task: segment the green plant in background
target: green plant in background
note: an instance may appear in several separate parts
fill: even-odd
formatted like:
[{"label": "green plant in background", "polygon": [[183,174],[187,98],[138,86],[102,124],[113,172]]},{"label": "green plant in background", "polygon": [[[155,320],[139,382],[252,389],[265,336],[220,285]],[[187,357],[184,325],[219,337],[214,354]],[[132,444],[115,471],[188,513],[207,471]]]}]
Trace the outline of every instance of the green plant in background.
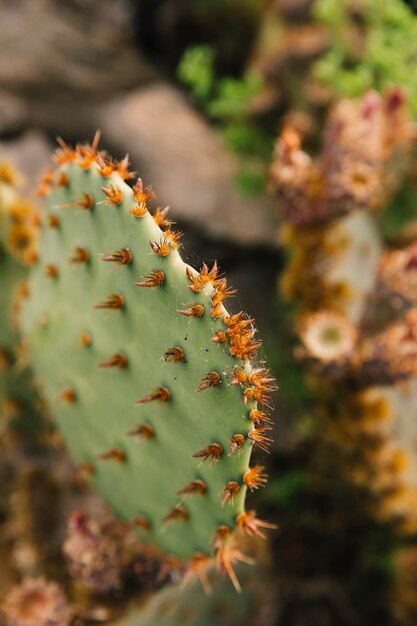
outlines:
[{"label": "green plant in background", "polygon": [[265,450],[269,439],[268,395],[274,383],[265,369],[251,364],[258,345],[253,324],[242,312],[230,316],[222,302],[233,293],[214,265],[210,271],[204,264],[199,273],[183,262],[179,254],[180,234],[172,229],[166,209],[157,209],[152,218],[147,207],[154,194],[138,180],[132,190],[124,181],[131,177],[126,160],[117,163],[93,146],[78,146],[74,152],[63,143],[56,157],[58,168],[42,188],[47,200],[41,228],[39,258],[31,273],[28,296],[22,315],[22,324],[39,381],[75,461],[94,486],[121,519],[134,525],[144,540],[173,557],[188,561],[188,568],[200,574],[215,549],[220,566],[228,571],[238,588],[232,567],[233,562],[245,558],[234,545],[236,531],[259,536],[269,524],[256,519],[254,511],[244,511],[245,491],[259,488],[267,482],[263,466],[248,466],[253,444]]},{"label": "green plant in background", "polygon": [[18,194],[16,187],[18,176],[8,164],[4,162],[0,164],[0,273],[1,279],[0,304],[0,434],[10,419],[17,425],[33,428],[37,422],[39,400],[33,388],[32,377],[29,369],[24,347],[21,343],[17,329],[17,312],[21,298],[27,293],[27,287],[24,282],[27,277],[28,266],[36,260],[35,242],[37,233],[38,212],[32,202]]},{"label": "green plant in background", "polygon": [[245,194],[251,196],[261,192],[264,186],[265,174],[265,167],[272,147],[270,137],[267,130],[253,120],[250,110],[251,101],[259,94],[262,87],[261,77],[254,72],[249,72],[240,77],[219,76],[216,70],[214,50],[210,45],[191,47],[185,52],[178,67],[178,76],[190,91],[197,105],[216,125],[229,148],[240,156],[239,170],[236,176],[237,187]]},{"label": "green plant in background", "polygon": [[316,77],[332,88],[337,96],[358,97],[370,88],[382,91],[395,84],[406,86],[413,115],[417,115],[417,78],[414,71],[417,60],[417,17],[403,0],[384,0],[377,2],[370,0],[363,0],[353,3],[348,0],[315,0],[313,11],[316,19],[328,26],[331,45],[330,50],[316,64],[315,71]]}]

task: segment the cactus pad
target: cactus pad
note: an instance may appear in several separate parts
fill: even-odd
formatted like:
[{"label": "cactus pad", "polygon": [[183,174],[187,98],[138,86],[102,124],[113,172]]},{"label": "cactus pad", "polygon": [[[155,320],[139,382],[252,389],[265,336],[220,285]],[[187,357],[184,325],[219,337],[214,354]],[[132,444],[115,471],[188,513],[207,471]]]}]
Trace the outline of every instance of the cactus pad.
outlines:
[{"label": "cactus pad", "polygon": [[74,151],[63,143],[56,156],[58,170],[48,173],[40,190],[46,197],[39,260],[31,275],[29,298],[21,317],[38,377],[72,455],[96,489],[121,519],[134,523],[145,540],[177,558],[199,561],[209,555],[214,542],[219,548],[238,526],[250,534],[260,534],[260,523],[251,512],[244,513],[245,491],[262,486],[266,479],[262,467],[248,468],[253,444],[266,448],[269,419],[264,411],[272,383],[265,369],[253,369],[249,359],[258,347],[253,322],[242,313],[230,317],[221,302],[232,293],[215,267],[198,272],[183,262],[179,254],[179,236],[170,225],[166,209],[157,209],[152,217],[147,207],[154,194],[139,181],[132,189],[124,181],[130,177],[126,160],[117,163],[93,146],[78,146]]}]

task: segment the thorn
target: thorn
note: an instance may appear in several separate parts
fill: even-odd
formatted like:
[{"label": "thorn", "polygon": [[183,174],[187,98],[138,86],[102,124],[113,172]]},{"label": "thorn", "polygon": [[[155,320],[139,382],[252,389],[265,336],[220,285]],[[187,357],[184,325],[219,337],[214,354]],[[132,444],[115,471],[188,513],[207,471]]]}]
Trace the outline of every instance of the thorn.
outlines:
[{"label": "thorn", "polygon": [[263,451],[269,453],[269,446],[271,443],[271,439],[263,434],[264,432],[272,430],[270,427],[265,426],[261,426],[253,430],[248,433],[248,438]]},{"label": "thorn", "polygon": [[56,206],[59,208],[66,208],[79,207],[87,210],[92,208],[94,205],[94,200],[93,196],[89,194],[83,193],[82,195],[83,199],[79,201],[74,201],[73,203],[69,203],[58,205]]},{"label": "thorn", "polygon": [[133,519],[131,522],[131,525],[142,530],[149,530],[151,526],[150,521],[143,515],[139,515]]},{"label": "thorn", "polygon": [[185,316],[192,318],[200,318],[202,317],[204,313],[204,309],[203,305],[199,304],[184,304],[183,306],[189,307],[187,309],[183,310],[177,310],[177,312]]},{"label": "thorn", "polygon": [[108,451],[98,455],[95,457],[99,460],[111,460],[115,461],[119,463],[123,463],[126,459],[126,456],[124,451],[118,448],[115,448]]},{"label": "thorn", "polygon": [[163,387],[159,387],[153,391],[147,396],[136,402],[136,405],[141,405],[152,401],[156,401],[160,403],[167,402],[171,397],[171,393],[167,388]]},{"label": "thorn", "polygon": [[238,593],[242,592],[241,586],[234,570],[233,565],[236,561],[243,562],[251,565],[255,565],[255,560],[245,555],[233,545],[225,545],[219,548],[216,559],[217,565],[220,572],[227,572],[232,583]]},{"label": "thorn", "polygon": [[131,525],[139,529],[144,531],[148,531],[150,528],[150,521],[144,516],[137,516],[132,520]]},{"label": "thorn", "polygon": [[167,257],[170,251],[170,246],[168,241],[166,237],[162,237],[159,243],[156,242],[151,240],[149,241],[149,245],[150,245],[154,253],[162,257]]},{"label": "thorn", "polygon": [[223,453],[222,447],[218,443],[210,444],[203,449],[193,454],[193,458],[199,458],[203,457],[203,460],[200,465],[209,459],[211,462],[219,460]]},{"label": "thorn", "polygon": [[124,300],[123,296],[116,294],[110,294],[105,301],[96,304],[93,308],[100,309],[120,309],[124,307]]},{"label": "thorn", "polygon": [[163,557],[163,559],[158,574],[156,578],[156,583],[161,583],[173,572],[178,572],[182,571],[182,564],[181,560],[177,557],[173,555],[167,555]]},{"label": "thorn", "polygon": [[177,492],[177,495],[182,495],[187,496],[197,494],[204,495],[207,490],[207,486],[202,480],[196,479]]},{"label": "thorn", "polygon": [[244,435],[240,434],[234,434],[230,440],[230,450],[228,456],[231,456],[236,451],[240,454],[245,443],[245,439]]},{"label": "thorn", "polygon": [[265,467],[261,466],[255,466],[249,468],[245,473],[243,477],[243,481],[248,488],[252,491],[259,488],[264,486],[267,482],[267,475],[262,473]]},{"label": "thorn", "polygon": [[232,535],[231,529],[226,525],[219,525],[214,535],[213,543],[211,548],[212,552],[216,552],[216,551],[227,543]]},{"label": "thorn", "polygon": [[54,214],[52,213],[47,216],[47,224],[49,228],[56,228],[58,227],[60,222],[58,217]]},{"label": "thorn", "polygon": [[227,336],[225,332],[223,331],[217,331],[213,337],[211,339],[212,342],[219,343],[223,343],[227,341]]},{"label": "thorn", "polygon": [[167,206],[162,209],[158,208],[157,208],[154,213],[153,218],[155,222],[160,228],[164,227],[168,227],[174,223],[166,217],[171,207]]},{"label": "thorn", "polygon": [[130,155],[126,154],[121,161],[119,161],[116,165],[116,170],[120,177],[125,181],[134,178],[135,174],[134,172],[129,171],[130,162],[129,161],[129,156]]},{"label": "thorn", "polygon": [[70,263],[75,264],[79,264],[86,263],[89,259],[89,253],[87,249],[82,247],[76,247],[73,252],[72,256],[70,258]]},{"label": "thorn", "polygon": [[180,241],[182,236],[182,233],[178,231],[174,231],[172,230],[168,227],[164,232],[164,236],[165,240],[167,240],[170,247],[174,249],[178,249],[181,245]]},{"label": "thorn", "polygon": [[55,183],[56,187],[63,187],[68,185],[69,183],[69,177],[66,172],[58,172],[57,174],[57,178]]},{"label": "thorn", "polygon": [[47,264],[44,269],[44,273],[45,277],[52,278],[56,278],[58,275],[58,269],[56,265],[52,264]]},{"label": "thorn", "polygon": [[123,194],[121,190],[113,185],[110,185],[109,188],[101,187],[101,189],[104,193],[107,199],[103,202],[108,205],[118,205],[122,203],[123,199]]},{"label": "thorn", "polygon": [[56,165],[64,165],[70,163],[76,159],[76,154],[74,150],[61,138],[57,136],[57,142],[60,148],[56,150],[54,158]]},{"label": "thorn", "polygon": [[127,359],[124,355],[120,354],[116,354],[106,361],[99,363],[98,367],[103,368],[119,368],[119,369],[123,368],[127,366]]},{"label": "thorn", "polygon": [[252,409],[249,414],[249,418],[256,427],[260,426],[264,424],[273,424],[272,419],[264,412],[260,410],[256,409]]},{"label": "thorn", "polygon": [[142,287],[161,287],[165,280],[165,274],[161,271],[156,269],[151,272],[145,275],[145,281],[139,282],[134,283],[134,285]]},{"label": "thorn", "polygon": [[76,396],[74,390],[69,387],[68,387],[61,390],[58,395],[58,399],[61,403],[66,404],[72,404],[75,402]]},{"label": "thorn", "polygon": [[265,539],[266,537],[264,533],[259,529],[263,528],[272,529],[277,529],[277,525],[262,521],[257,519],[255,511],[251,511],[242,513],[237,516],[236,521],[238,528],[250,536],[257,536]]},{"label": "thorn", "polygon": [[229,481],[226,485],[223,491],[223,495],[221,501],[222,509],[228,500],[230,504],[233,505],[236,497],[240,494],[241,488],[239,484],[235,481]]},{"label": "thorn", "polygon": [[189,517],[188,512],[181,506],[177,505],[170,510],[166,516],[162,519],[163,524],[168,524],[179,521],[186,521]]},{"label": "thorn", "polygon": [[234,375],[232,380],[231,380],[229,384],[231,385],[238,384],[243,385],[247,380],[247,376],[243,368],[241,367],[237,367],[234,371]]},{"label": "thorn", "polygon": [[136,437],[143,440],[148,440],[154,437],[154,428],[149,424],[146,423],[139,426],[133,430],[126,433],[129,437]]},{"label": "thorn", "polygon": [[80,334],[80,343],[81,347],[87,347],[91,345],[92,341],[91,334],[85,331]]},{"label": "thorn", "polygon": [[77,467],[78,472],[87,476],[91,476],[95,474],[95,470],[93,466],[90,462],[83,462]]},{"label": "thorn", "polygon": [[93,140],[91,144],[91,152],[95,154],[97,153],[98,147],[101,137],[101,131],[97,129],[94,135]]},{"label": "thorn", "polygon": [[206,389],[218,386],[221,382],[221,378],[219,374],[217,372],[213,371],[209,373],[202,379],[202,380],[199,386],[196,391],[200,392]]},{"label": "thorn", "polygon": [[123,265],[130,264],[133,259],[133,254],[129,249],[125,248],[126,249],[120,249],[113,252],[109,254],[102,256],[102,260],[108,262],[115,262],[119,266]]},{"label": "thorn", "polygon": [[173,347],[165,351],[163,358],[166,363],[176,363],[181,362],[185,360],[185,356],[183,351],[181,348],[177,347]]},{"label": "thorn", "polygon": [[204,592],[208,595],[213,591],[207,575],[207,569],[210,563],[210,559],[207,555],[200,553],[195,553],[187,564],[185,573],[181,585],[184,589],[193,577],[197,576],[203,588]]},{"label": "thorn", "polygon": [[128,212],[138,217],[143,217],[148,209],[148,204],[155,196],[152,190],[149,186],[144,189],[142,181],[139,177],[133,189],[133,195],[138,205],[134,207]]}]

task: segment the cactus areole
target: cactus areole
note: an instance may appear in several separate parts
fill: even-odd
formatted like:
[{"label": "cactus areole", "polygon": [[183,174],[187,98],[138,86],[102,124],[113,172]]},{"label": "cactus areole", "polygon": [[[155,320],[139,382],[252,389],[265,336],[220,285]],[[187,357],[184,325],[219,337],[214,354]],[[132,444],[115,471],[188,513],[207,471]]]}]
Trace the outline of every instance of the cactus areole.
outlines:
[{"label": "cactus areole", "polygon": [[264,485],[263,467],[248,467],[253,445],[257,445],[256,431],[262,428],[259,438],[264,442],[267,425],[268,394],[273,384],[266,370],[253,368],[250,361],[260,344],[254,339],[254,322],[242,313],[230,316],[222,303],[233,292],[218,274],[216,263],[211,270],[205,264],[199,272],[184,263],[178,251],[180,234],[172,229],[166,209],[157,209],[152,217],[147,208],[154,194],[138,180],[132,188],[124,181],[132,177],[126,159],[118,163],[99,150],[96,143],[76,147],[75,151],[62,142],[55,157],[58,169],[47,172],[39,189],[45,200],[38,261],[31,272],[28,297],[21,317],[38,378],[74,460],[119,518],[136,525],[143,539],[171,555],[198,565],[215,551],[227,570],[231,560],[226,552],[236,530],[259,535],[266,524],[244,509],[246,491]]}]

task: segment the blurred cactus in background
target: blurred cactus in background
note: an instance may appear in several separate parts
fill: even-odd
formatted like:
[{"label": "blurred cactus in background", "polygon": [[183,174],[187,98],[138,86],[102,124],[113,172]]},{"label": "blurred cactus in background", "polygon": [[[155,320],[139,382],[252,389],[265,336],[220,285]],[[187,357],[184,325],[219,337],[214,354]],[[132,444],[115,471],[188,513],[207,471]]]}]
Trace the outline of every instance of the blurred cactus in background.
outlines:
[{"label": "blurred cactus in background", "polygon": [[36,421],[35,416],[40,410],[40,402],[33,387],[25,346],[18,333],[18,311],[22,301],[28,294],[26,279],[29,265],[37,260],[36,243],[39,221],[39,216],[35,205],[28,199],[21,196],[16,188],[19,182],[19,175],[6,161],[0,161],[0,274],[1,278],[0,307],[0,434],[11,419],[15,422],[30,428]]},{"label": "blurred cactus in background", "polygon": [[[302,150],[300,134],[288,126],[276,143],[271,179],[283,223],[281,235],[289,256],[287,266],[280,280],[281,296],[291,303],[292,316],[288,320],[289,329],[299,339],[294,348],[294,367],[302,367],[310,388],[310,406],[304,406],[312,452],[308,456],[307,465],[309,492],[336,495],[333,520],[348,537],[356,525],[362,526],[356,558],[362,559],[378,532],[386,536],[385,548],[378,558],[381,564],[392,560],[396,545],[413,540],[417,531],[417,457],[413,421],[417,413],[415,320],[413,246],[402,250],[387,250],[380,227],[381,216],[396,199],[404,179],[414,166],[415,131],[404,94],[395,87],[382,96],[370,91],[357,101],[341,100],[331,111],[326,125],[321,156],[313,160]],[[369,577],[375,564],[357,565],[350,593],[357,597],[360,576]],[[356,610],[371,621],[377,617],[376,606],[364,600],[355,602]],[[407,614],[407,594],[396,595],[396,610]],[[379,584],[390,586],[390,570],[385,569]],[[348,510],[337,509],[339,498],[349,503]],[[406,559],[397,559],[397,575],[402,576],[401,565]]]}]

